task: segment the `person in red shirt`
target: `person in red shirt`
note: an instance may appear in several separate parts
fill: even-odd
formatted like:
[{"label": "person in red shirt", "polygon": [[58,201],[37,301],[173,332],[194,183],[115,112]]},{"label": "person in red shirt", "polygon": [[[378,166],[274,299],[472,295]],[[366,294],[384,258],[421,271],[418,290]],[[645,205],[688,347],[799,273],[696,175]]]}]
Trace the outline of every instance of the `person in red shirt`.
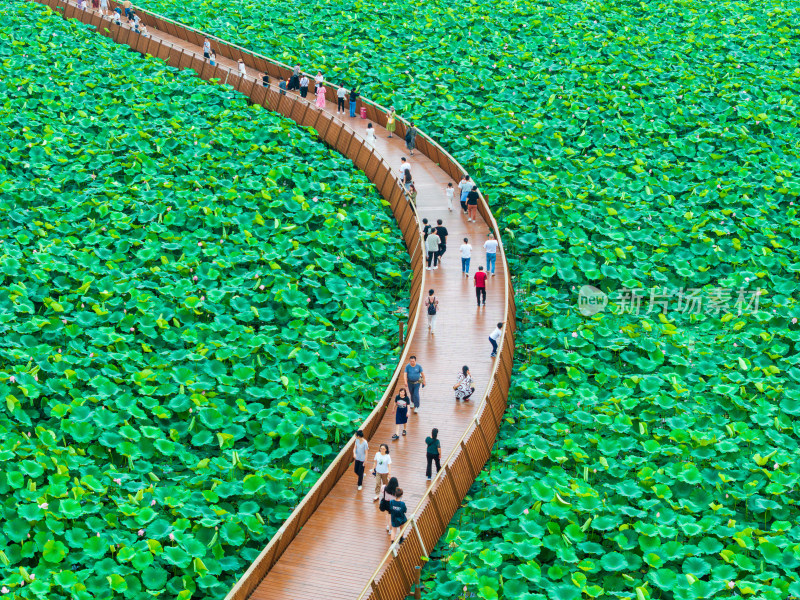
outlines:
[{"label": "person in red shirt", "polygon": [[477,271],[474,276],[477,304],[479,308],[481,305],[481,299],[483,300],[483,304],[485,307],[486,297],[486,287],[487,273],[483,271],[483,266],[479,266]]}]

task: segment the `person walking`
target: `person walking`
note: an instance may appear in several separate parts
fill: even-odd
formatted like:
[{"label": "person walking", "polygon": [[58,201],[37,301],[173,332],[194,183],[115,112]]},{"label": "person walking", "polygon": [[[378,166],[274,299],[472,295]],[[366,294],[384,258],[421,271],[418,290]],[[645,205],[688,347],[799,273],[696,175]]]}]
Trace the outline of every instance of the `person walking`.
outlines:
[{"label": "person walking", "polygon": [[393,442],[399,439],[400,425],[403,425],[402,435],[406,437],[406,427],[408,420],[408,408],[410,403],[410,399],[406,391],[406,389],[401,387],[394,400],[395,402],[396,413],[395,418],[395,433],[392,437]]},{"label": "person walking", "polygon": [[477,218],[477,208],[479,196],[477,186],[473,186],[471,191],[468,192],[467,197],[468,221],[472,222],[476,222]]},{"label": "person walking", "polygon": [[401,176],[405,176],[405,171],[410,171],[410,165],[407,160],[405,156],[403,156],[400,160],[400,168]]},{"label": "person walking", "polygon": [[425,240],[425,245],[427,253],[427,270],[434,270],[438,269],[438,258],[440,239],[433,228]]},{"label": "person walking", "polygon": [[423,228],[422,232],[423,232],[424,239],[425,241],[433,228],[430,226],[427,218],[423,218],[422,221]]},{"label": "person walking", "polygon": [[356,89],[356,87],[352,87],[349,93],[349,103],[350,117],[352,118],[356,116],[357,100],[360,95]]},{"label": "person walking", "polygon": [[100,0],[92,0],[92,7],[95,11],[99,12],[100,4]]},{"label": "person walking", "polygon": [[389,133],[388,137],[392,138],[394,133],[396,129],[396,114],[395,107],[391,106],[387,119],[387,123],[386,128]]},{"label": "person walking", "polygon": [[499,244],[495,238],[493,233],[489,232],[487,241],[484,244],[484,248],[486,252],[486,256],[487,272],[491,272],[491,276],[495,276],[495,272],[497,251]]},{"label": "person walking", "polygon": [[445,192],[447,203],[448,209],[451,213],[453,210],[453,205],[454,193],[455,189],[452,182],[449,182],[445,188]]},{"label": "person walking", "polygon": [[410,123],[405,135],[405,140],[407,148],[409,151],[411,156],[413,156],[416,142],[417,130],[413,122]]},{"label": "person walking", "polygon": [[414,184],[412,182],[408,190],[408,196],[409,200],[412,204],[412,205],[416,207],[416,200],[418,193],[416,188]]},{"label": "person walking", "polygon": [[429,294],[425,301],[425,306],[427,310],[428,320],[428,328],[431,334],[434,335],[435,326],[438,313],[439,300],[434,296],[434,290],[430,288]]},{"label": "person walking", "polygon": [[438,218],[437,223],[436,232],[440,239],[439,249],[438,256],[438,260],[439,264],[442,264],[442,257],[446,250],[446,240],[449,233],[445,226],[443,224],[443,220]]},{"label": "person walking", "polygon": [[481,307],[481,297],[483,300],[483,306],[485,306],[486,298],[486,286],[487,274],[483,270],[483,266],[479,266],[477,271],[474,276],[474,281],[477,303],[478,307]]},{"label": "person walking", "polygon": [[473,185],[468,175],[464,175],[464,176],[457,186],[461,189],[460,196],[460,201],[463,213],[467,214],[468,211],[467,206],[467,196]]},{"label": "person walking", "polygon": [[323,109],[326,107],[326,88],[321,84],[316,87],[316,107]]},{"label": "person walking", "polygon": [[388,535],[391,530],[391,502],[396,498],[396,492],[399,487],[399,483],[396,477],[391,477],[387,484],[382,487],[380,494],[379,510],[386,513],[386,529]]},{"label": "person walking", "polygon": [[462,372],[458,375],[456,384],[453,386],[456,401],[462,400],[464,401],[468,401],[475,390],[472,377],[468,366],[464,365],[462,368]]},{"label": "person walking", "polygon": [[[123,4],[124,12],[126,18],[130,19],[130,14],[132,10],[132,1],[130,0],[124,0]],[[205,49],[205,42],[208,42],[207,38],[204,43],[204,51]],[[209,49],[210,47],[210,42],[209,44]]]},{"label": "person walking", "polygon": [[288,82],[288,91],[298,90],[300,87],[300,65],[295,65],[291,76]]},{"label": "person walking", "polygon": [[489,336],[489,340],[492,346],[492,352],[490,357],[496,357],[498,349],[498,341],[502,335],[503,322],[499,322],[496,327]]},{"label": "person walking", "polygon": [[358,430],[356,433],[356,438],[353,451],[354,463],[354,471],[358,477],[357,488],[359,491],[362,489],[364,472],[365,468],[364,466],[367,458],[368,448],[368,442],[364,438],[363,430]]},{"label": "person walking", "polygon": [[367,145],[374,148],[376,141],[376,137],[375,130],[371,122],[367,124],[365,139]]},{"label": "person walking", "polygon": [[413,355],[409,357],[409,363],[404,370],[404,384],[409,393],[414,409],[414,413],[417,414],[420,404],[420,387],[425,388],[425,375],[422,366],[416,363],[416,356]]},{"label": "person walking", "polygon": [[379,445],[379,451],[375,454],[373,466],[373,473],[376,477],[375,490],[375,496],[373,501],[377,501],[381,490],[381,486],[388,483],[391,471],[391,458],[389,454],[389,446],[384,443]]},{"label": "person walking", "polygon": [[342,84],[340,84],[337,90],[337,114],[345,114],[345,100],[347,93]]},{"label": "person walking", "polygon": [[287,91],[287,81],[282,79],[279,84],[280,95],[286,95]]},{"label": "person walking", "polygon": [[316,94],[319,88],[323,86],[323,82],[324,78],[321,71],[318,71],[317,75],[315,77],[315,94]]},{"label": "person walking", "polygon": [[[406,515],[407,509],[406,504],[401,500],[404,494],[403,489],[398,487],[395,491],[395,498],[390,503],[390,510],[392,531],[391,532],[391,542],[393,543],[398,536],[400,527],[408,521]],[[401,544],[404,540],[402,536],[399,540]]]},{"label": "person walking", "polygon": [[413,180],[410,168],[407,168],[402,171],[404,186],[408,192],[410,189],[413,184]]},{"label": "person walking", "polygon": [[469,272],[471,257],[472,246],[469,243],[468,238],[463,238],[463,243],[460,247],[460,254],[461,258],[462,272],[465,277],[469,277]]},{"label": "person walking", "polygon": [[[211,51],[210,41],[208,38],[204,38],[203,47],[204,58],[209,60]],[[128,13],[126,9],[126,17]]]},{"label": "person walking", "polygon": [[238,71],[241,77],[246,77],[246,67],[242,59],[238,59]]},{"label": "person walking", "polygon": [[301,78],[299,83],[300,87],[300,94],[302,98],[306,98],[307,96],[309,85],[309,79],[304,73]]},{"label": "person walking", "polygon": [[108,0],[100,0],[100,13],[103,18],[107,15],[109,7]]},{"label": "person walking", "polygon": [[441,469],[440,461],[441,457],[441,444],[438,438],[438,428],[433,428],[430,436],[425,439],[426,447],[426,457],[427,461],[426,476],[429,482],[432,478],[432,463],[435,462],[437,474]]}]

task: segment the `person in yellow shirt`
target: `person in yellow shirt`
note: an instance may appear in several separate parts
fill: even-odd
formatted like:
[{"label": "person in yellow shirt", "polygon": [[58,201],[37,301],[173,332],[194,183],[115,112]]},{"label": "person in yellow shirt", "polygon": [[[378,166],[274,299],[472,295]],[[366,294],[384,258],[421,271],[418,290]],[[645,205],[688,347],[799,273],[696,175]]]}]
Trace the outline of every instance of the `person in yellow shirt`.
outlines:
[{"label": "person in yellow shirt", "polygon": [[124,11],[126,18],[130,19],[131,15],[132,4],[131,0],[124,0],[123,5]]}]

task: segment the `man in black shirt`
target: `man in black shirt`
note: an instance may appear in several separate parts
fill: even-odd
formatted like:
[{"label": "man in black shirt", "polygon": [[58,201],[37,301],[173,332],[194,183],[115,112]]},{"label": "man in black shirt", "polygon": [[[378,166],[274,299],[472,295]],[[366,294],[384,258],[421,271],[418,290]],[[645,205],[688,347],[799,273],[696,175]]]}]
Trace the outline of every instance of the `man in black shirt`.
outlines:
[{"label": "man in black shirt", "polygon": [[263,87],[268,88],[269,86],[269,77],[268,75],[265,71],[262,76],[262,83]]},{"label": "man in black shirt", "polygon": [[442,218],[437,220],[436,234],[439,236],[440,240],[438,255],[438,261],[441,265],[441,256],[445,253],[446,249],[446,238],[448,234],[448,230],[443,225]]}]

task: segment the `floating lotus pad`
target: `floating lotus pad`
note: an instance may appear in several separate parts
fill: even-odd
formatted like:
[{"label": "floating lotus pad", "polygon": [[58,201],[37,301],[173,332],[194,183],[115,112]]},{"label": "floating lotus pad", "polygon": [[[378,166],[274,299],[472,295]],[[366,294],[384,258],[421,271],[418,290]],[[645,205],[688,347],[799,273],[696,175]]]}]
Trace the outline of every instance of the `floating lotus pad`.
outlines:
[{"label": "floating lotus pad", "polygon": [[221,597],[255,557],[374,404],[395,363],[394,337],[373,334],[396,331],[396,308],[407,301],[408,262],[393,221],[370,182],[351,163],[319,142],[314,133],[248,104],[240,94],[145,59],[37,5],[13,1],[0,8],[0,76],[3,100],[0,104],[0,227],[3,243],[0,261],[0,462],[0,586],[15,598],[152,598],[151,591],[181,599]]}]

